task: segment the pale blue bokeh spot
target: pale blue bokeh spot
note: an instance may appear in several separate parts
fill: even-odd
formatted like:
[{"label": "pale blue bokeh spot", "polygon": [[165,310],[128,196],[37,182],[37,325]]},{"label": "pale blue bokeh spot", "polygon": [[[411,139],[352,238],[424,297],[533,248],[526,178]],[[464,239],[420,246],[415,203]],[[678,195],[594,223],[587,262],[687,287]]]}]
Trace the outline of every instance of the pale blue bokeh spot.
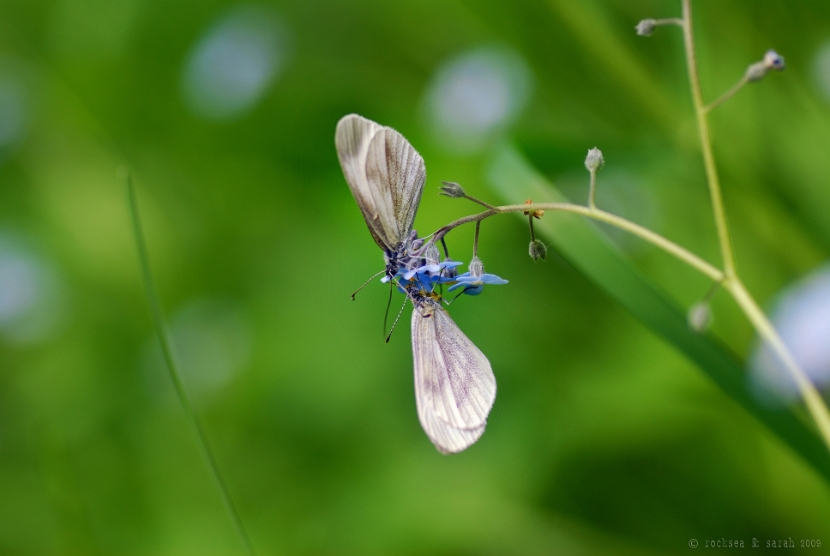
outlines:
[{"label": "pale blue bokeh spot", "polygon": [[532,87],[532,76],[528,65],[518,53],[507,48],[485,47],[460,54],[444,63],[437,71],[426,93],[425,106],[428,120],[437,140],[457,152],[473,152],[481,149],[513,123],[529,99]]},{"label": "pale blue bokeh spot", "polygon": [[[830,381],[830,265],[825,265],[802,280],[782,291],[777,297],[771,317],[772,322],[799,365],[818,388],[826,387]],[[766,344],[759,344],[755,349],[750,361],[751,377],[754,389],[761,399],[773,402],[791,400],[798,396],[798,390],[792,377],[778,357]]]},{"label": "pale blue bokeh spot", "polygon": [[210,28],[192,49],[186,61],[182,79],[182,89],[186,104],[194,115],[213,120],[231,120],[244,116],[260,101],[284,68],[287,56],[287,35],[285,26],[275,12],[264,7],[240,6]]}]

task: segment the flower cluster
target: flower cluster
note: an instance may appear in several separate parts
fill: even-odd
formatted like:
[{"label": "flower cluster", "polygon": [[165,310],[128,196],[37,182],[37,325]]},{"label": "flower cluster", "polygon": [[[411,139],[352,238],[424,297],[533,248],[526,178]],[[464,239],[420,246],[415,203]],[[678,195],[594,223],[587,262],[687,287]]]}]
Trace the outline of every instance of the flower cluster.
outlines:
[{"label": "flower cluster", "polygon": [[475,255],[471,261],[467,272],[459,275],[457,269],[462,263],[446,257],[442,262],[435,243],[427,242],[421,238],[416,239],[417,234],[414,230],[404,250],[404,255],[397,261],[401,264],[393,276],[385,276],[381,281],[385,283],[393,282],[401,292],[409,295],[431,293],[437,285],[449,285],[449,292],[462,288],[461,292],[470,295],[477,295],[481,293],[485,284],[505,284],[509,282],[493,274],[485,274],[482,261]]}]

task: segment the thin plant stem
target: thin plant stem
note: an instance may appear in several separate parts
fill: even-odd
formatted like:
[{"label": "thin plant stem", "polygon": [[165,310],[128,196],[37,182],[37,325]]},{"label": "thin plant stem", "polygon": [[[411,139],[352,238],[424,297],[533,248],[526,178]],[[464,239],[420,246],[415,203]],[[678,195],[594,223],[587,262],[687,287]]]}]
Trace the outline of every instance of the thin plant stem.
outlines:
[{"label": "thin plant stem", "polygon": [[595,168],[589,170],[590,177],[589,201],[588,205],[590,209],[596,209],[595,201],[596,189],[596,175],[597,171]]},{"label": "thin plant stem", "polygon": [[760,335],[774,350],[793,378],[810,413],[818,428],[820,435],[827,446],[830,450],[830,413],[820,394],[810,380],[796,362],[781,338],[763,311],[749,293],[741,281],[737,279],[727,280],[725,285]]},{"label": "thin plant stem", "polygon": [[722,95],[717,99],[708,105],[704,107],[704,111],[707,113],[711,111],[728,100],[733,96],[749,81],[746,73],[734,86]]},{"label": "thin plant stem", "polygon": [[[830,412],[813,384],[796,362],[781,338],[764,313],[749,293],[737,274],[734,257],[712,146],[707,113],[715,106],[726,100],[723,96],[707,108],[702,97],[694,45],[690,0],[682,0],[684,42],[691,90],[698,126],[699,136],[717,231],[723,260],[725,277],[722,283],[736,301],[760,336],[771,346],[792,376],[825,444],[830,450]],[[727,95],[731,96],[744,83],[740,82]]]},{"label": "thin plant stem", "polygon": [[709,288],[701,299],[701,302],[705,303],[709,303],[716,293],[722,284],[721,282],[713,282]]},{"label": "thin plant stem", "polygon": [[658,19],[654,21],[655,25],[673,25],[682,26],[684,21],[680,18],[665,18],[663,19]]},{"label": "thin plant stem", "polygon": [[464,198],[481,205],[491,210],[495,208],[494,206],[487,203],[486,202],[466,194],[464,194]]},{"label": "thin plant stem", "polygon": [[[479,238],[481,220],[477,220],[479,221],[476,221],[476,226],[474,238],[474,246],[473,257],[477,257]],[[443,242],[443,237],[442,240]]]},{"label": "thin plant stem", "polygon": [[142,280],[152,320],[169,374],[203,460],[210,474],[226,510],[249,556],[256,555],[253,546],[231,497],[203,428],[195,412],[186,390],[174,356],[169,332],[166,326],[160,299],[155,288],[150,268],[148,251],[141,223],[135,190],[131,174],[127,172],[125,177],[133,230],[137,248]]},{"label": "thin plant stem", "polygon": [[[459,226],[473,222],[479,224],[482,220],[499,214],[503,214],[537,210],[566,212],[581,215],[610,225],[628,232],[639,237],[689,265],[725,288],[731,294],[756,330],[773,348],[794,378],[809,411],[818,428],[824,442],[830,449],[830,413],[817,390],[796,363],[772,325],[737,276],[727,277],[724,272],[679,245],[652,231],[628,220],[604,211],[580,205],[565,203],[535,203],[529,204],[499,206],[481,213],[460,218],[442,227],[433,234],[433,241],[439,241],[450,231]],[[714,287],[709,291],[714,293]]]},{"label": "thin plant stem", "polygon": [[682,0],[683,14],[683,28],[684,43],[691,91],[697,122],[700,142],[717,232],[723,263],[725,275],[730,278],[735,275],[735,264],[731,241],[712,147],[708,119],[702,94],[697,66],[692,24],[690,0]]},{"label": "thin plant stem", "polygon": [[496,207],[491,210],[461,218],[442,227],[433,234],[433,241],[437,241],[444,237],[451,230],[461,225],[472,222],[477,222],[498,214],[542,210],[567,212],[581,215],[605,223],[633,234],[656,246],[686,263],[711,279],[718,282],[723,281],[725,276],[722,271],[681,246],[646,228],[623,218],[599,209],[594,209],[581,205],[566,203],[535,203],[531,204],[511,205]]}]

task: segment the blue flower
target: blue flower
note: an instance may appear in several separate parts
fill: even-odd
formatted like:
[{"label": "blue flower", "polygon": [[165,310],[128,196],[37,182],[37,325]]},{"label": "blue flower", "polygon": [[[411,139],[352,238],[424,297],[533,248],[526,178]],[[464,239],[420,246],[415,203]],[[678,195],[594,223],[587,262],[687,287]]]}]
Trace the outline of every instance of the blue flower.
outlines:
[{"label": "blue flower", "polygon": [[[455,267],[461,265],[461,262],[446,259],[445,261],[433,264],[425,264],[416,268],[408,270],[404,268],[399,269],[394,278],[396,284],[402,293],[406,293],[405,287],[415,286],[422,291],[431,292],[436,284],[454,283],[456,274]],[[390,281],[390,277],[384,277],[381,281],[385,283]]]},{"label": "blue flower", "polygon": [[483,264],[478,257],[473,257],[469,267],[469,271],[455,278],[456,283],[449,288],[449,292],[464,287],[462,293],[470,295],[477,295],[481,293],[485,284],[492,284],[496,285],[505,284],[509,282],[496,275],[484,273],[484,269]]},{"label": "blue flower", "polygon": [[403,283],[418,284],[422,290],[432,291],[433,287],[437,284],[442,284],[455,281],[453,270],[462,263],[450,260],[446,260],[437,264],[427,264],[405,272],[399,273],[399,282]]}]

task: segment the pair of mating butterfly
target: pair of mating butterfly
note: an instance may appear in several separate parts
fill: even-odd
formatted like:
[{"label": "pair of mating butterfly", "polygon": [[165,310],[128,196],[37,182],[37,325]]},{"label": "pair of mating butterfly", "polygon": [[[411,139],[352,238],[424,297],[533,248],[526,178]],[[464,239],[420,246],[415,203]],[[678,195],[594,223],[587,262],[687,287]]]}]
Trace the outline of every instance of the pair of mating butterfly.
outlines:
[{"label": "pair of mating butterfly", "polygon": [[[386,267],[384,281],[392,281],[414,304],[411,326],[417,411],[421,425],[438,450],[444,453],[460,452],[476,442],[484,431],[487,417],[495,399],[496,384],[490,363],[480,350],[466,337],[452,320],[433,290],[435,284],[457,281],[453,275],[456,262],[438,262],[438,252],[434,244],[418,239],[412,227],[426,177],[424,160],[400,133],[357,115],[347,115],[337,125],[335,141],[338,155],[345,177],[375,241],[384,252]],[[463,285],[464,277],[459,277],[456,287]]]}]

